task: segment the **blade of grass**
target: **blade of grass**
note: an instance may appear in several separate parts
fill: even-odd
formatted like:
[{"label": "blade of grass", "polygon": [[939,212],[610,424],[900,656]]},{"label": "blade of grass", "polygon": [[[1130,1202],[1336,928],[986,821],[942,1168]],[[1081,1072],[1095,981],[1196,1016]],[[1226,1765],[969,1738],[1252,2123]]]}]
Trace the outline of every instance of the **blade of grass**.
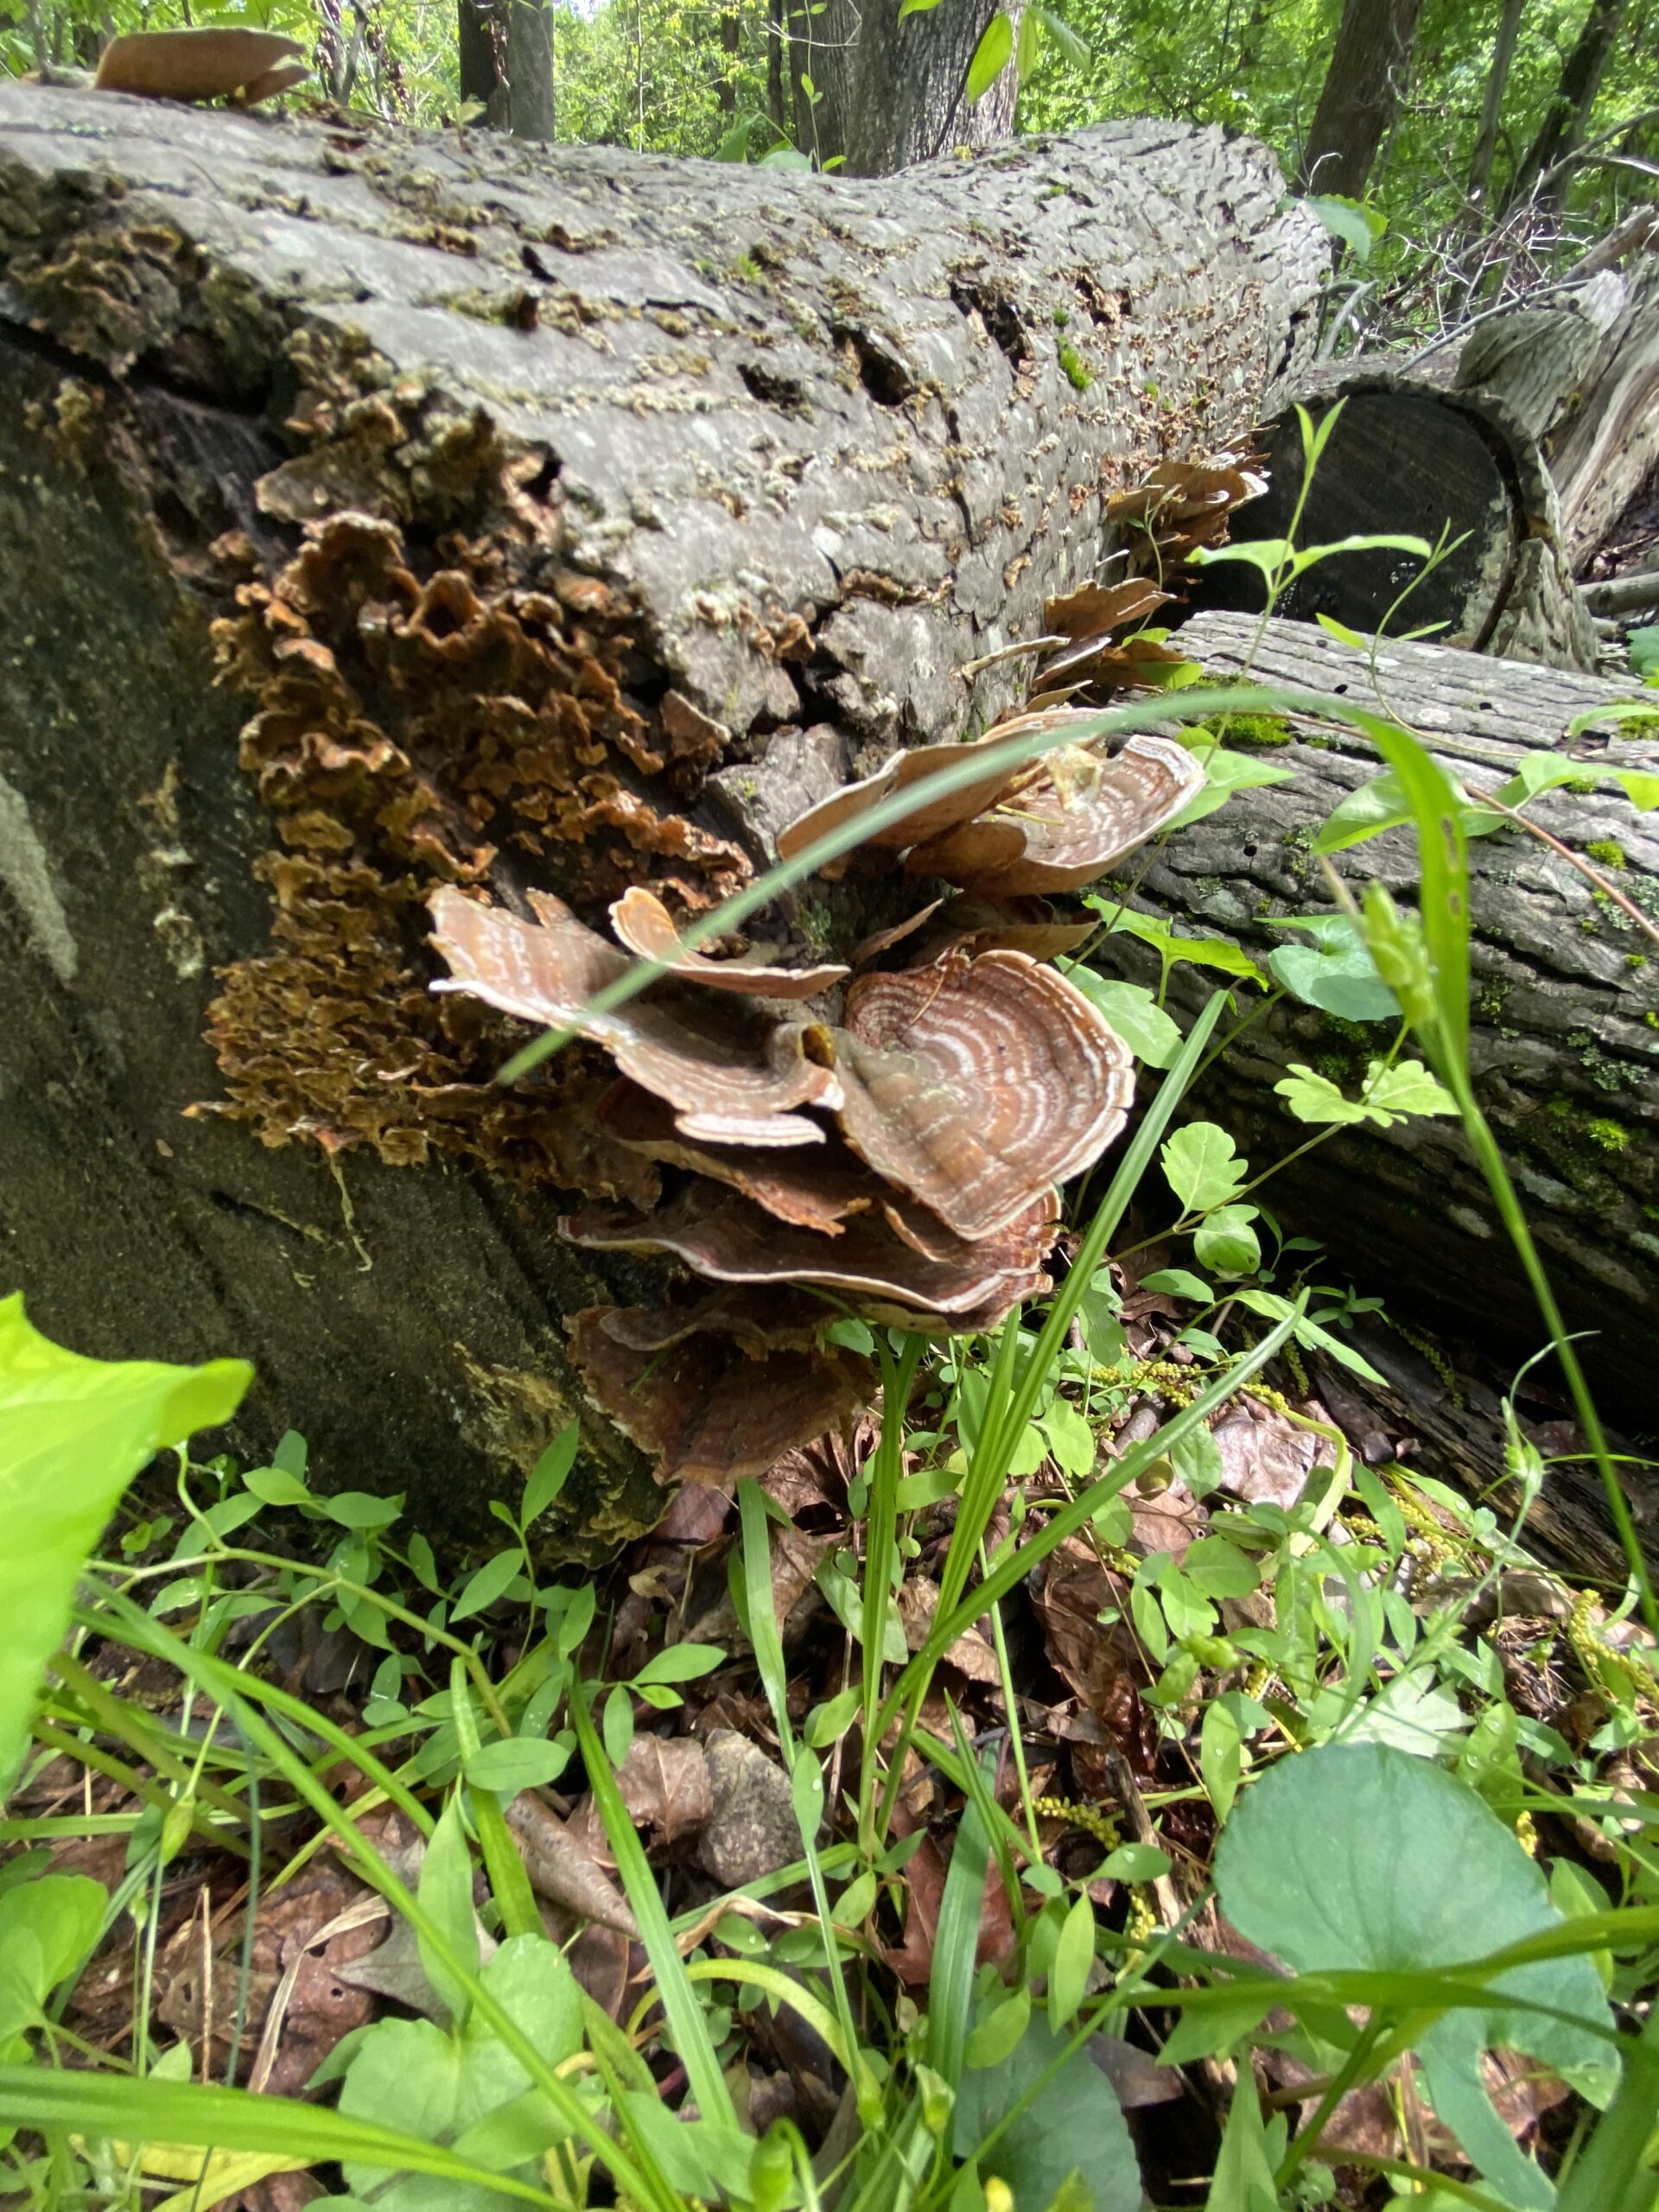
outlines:
[{"label": "blade of grass", "polygon": [[990,1849],[988,1833],[971,1796],[964,1808],[948,1868],[936,1928],[929,1990],[927,2062],[954,2090],[960,2079],[970,2018],[979,1933]]},{"label": "blade of grass", "polygon": [[248,2091],[84,2071],[26,2066],[0,2066],[0,2120],[16,2126],[129,2141],[159,2141],[173,2145],[288,2153],[297,2162],[347,2161],[432,2175],[456,2184],[499,2191],[543,2207],[556,2202],[545,2191],[512,2177],[474,2165],[442,2145],[319,2106]]},{"label": "blade of grass", "polygon": [[878,1335],[875,1344],[884,1386],[881,1432],[869,1467],[870,1484],[866,1530],[864,1589],[861,1620],[861,1699],[863,1740],[859,1777],[858,1834],[860,1849],[868,1863],[876,1854],[875,1811],[879,1745],[874,1732],[898,1558],[897,1545],[897,1491],[902,1466],[904,1425],[912,1385],[928,1343],[925,1337],[906,1335],[896,1362],[887,1344]]},{"label": "blade of grass", "polygon": [[[543,2060],[536,2044],[464,1959],[444,1931],[275,1728],[242,1693],[243,1687],[268,1691],[270,1688],[194,1649],[143,1611],[118,1590],[105,1588],[101,1601],[124,1630],[121,1640],[168,1663],[220,1706],[237,1727],[251,1755],[257,1753],[275,1768],[331,1831],[349,1862],[414,1928],[423,1946],[434,1951],[470,2000],[474,2016],[491,2031],[547,2096],[572,2136],[585,2143],[620,2188],[631,2190],[661,2212],[683,2212],[675,2199],[665,2199],[652,2186],[626,2145],[608,2134],[601,2120]],[[431,1817],[422,1808],[421,1833],[431,1834]],[[222,2147],[259,2148],[259,2144],[235,2142]],[[109,1635],[112,1624],[107,1618],[99,1624]]]},{"label": "blade of grass", "polygon": [[799,1754],[787,1711],[787,1673],[773,1605],[769,1525],[763,1491],[753,1478],[747,1478],[738,1486],[746,1605],[751,1643],[772,1714],[796,1807],[805,1866],[822,1935],[836,2012],[849,2058],[848,2070],[861,2113],[871,2125],[880,2110],[880,2089],[861,2056],[841,1963],[828,1892],[818,1851],[816,1825],[799,1816],[800,1798],[793,1791],[797,1756],[816,1757],[810,1750]]},{"label": "blade of grass", "polygon": [[588,1777],[624,1891],[635,1916],[661,1999],[674,2044],[702,2117],[736,2130],[736,2115],[704,2014],[674,1941],[659,1891],[590,1714],[583,1686],[579,1680],[571,1682],[569,1712]]}]

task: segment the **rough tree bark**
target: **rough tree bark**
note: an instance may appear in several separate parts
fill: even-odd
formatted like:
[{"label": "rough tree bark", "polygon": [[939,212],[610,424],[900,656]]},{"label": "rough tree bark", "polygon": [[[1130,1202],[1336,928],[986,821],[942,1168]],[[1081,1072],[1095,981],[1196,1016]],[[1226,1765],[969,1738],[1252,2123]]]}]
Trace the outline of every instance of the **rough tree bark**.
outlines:
[{"label": "rough tree bark", "polygon": [[1303,190],[1362,198],[1380,146],[1396,111],[1402,83],[1410,65],[1423,0],[1346,0],[1331,60],[1309,131],[1301,164]]},{"label": "rough tree bark", "polygon": [[554,15],[550,0],[456,0],[461,99],[484,102],[488,126],[531,142],[551,142],[555,137]]},{"label": "rough tree bark", "polygon": [[[798,143],[825,163],[840,157],[849,175],[884,175],[962,146],[982,149],[1005,141],[1013,127],[1018,86],[1011,67],[971,108],[964,99],[968,67],[981,38],[1002,0],[950,0],[899,20],[900,0],[833,0],[821,15],[807,5],[790,8],[791,61],[795,80]],[[1019,0],[1001,9],[1018,22]],[[807,97],[802,78],[810,76],[817,100]]]},{"label": "rough tree bark", "polygon": [[1503,0],[1484,89],[1480,123],[1466,186],[1471,216],[1478,221],[1488,202],[1501,125],[1503,109],[1527,0]]},{"label": "rough tree bark", "polygon": [[[28,1290],[39,1324],[89,1351],[189,1359],[235,1348],[259,1364],[251,1449],[291,1421],[310,1433],[321,1479],[410,1490],[429,1518],[475,1529],[579,1404],[560,1319],[629,1278],[558,1239],[566,1193],[618,1171],[594,1154],[589,1111],[601,1071],[569,1055],[530,1090],[492,1088],[511,1033],[433,999],[424,896],[446,879],[558,892],[594,921],[630,880],[651,881],[695,912],[752,873],[769,788],[786,813],[900,741],[954,735],[1008,702],[1017,677],[1001,665],[970,690],[957,667],[1040,627],[1044,596],[1095,573],[1106,493],[1159,456],[1225,445],[1305,355],[1326,247],[1259,148],[1173,125],[1122,124],[868,185],[583,149],[541,154],[486,134],[411,135],[194,111],[0,86],[0,553],[13,619],[0,670],[0,1274]],[[601,1549],[651,1518],[657,1501],[644,1465],[597,1421],[570,1501],[574,1540]],[[795,941],[846,942],[871,924],[850,895],[779,918]]]},{"label": "rough tree bark", "polygon": [[[1548,846],[1516,830],[1472,841],[1472,1061],[1480,1097],[1512,1166],[1571,1325],[1597,1332],[1584,1356],[1605,1403],[1644,1432],[1651,1427],[1652,1357],[1659,1302],[1659,954],[1627,912]],[[1324,1240],[1361,1288],[1395,1297],[1401,1319],[1524,1359],[1541,1336],[1528,1292],[1456,1122],[1430,1120],[1332,1139],[1262,1193],[1285,1225]],[[1249,664],[1255,680],[1351,697],[1417,730],[1453,774],[1494,789],[1523,751],[1561,747],[1573,715],[1641,689],[1426,644],[1383,644],[1374,687],[1366,658],[1309,625],[1274,620],[1252,655],[1256,624],[1237,614],[1199,614],[1178,633],[1184,649],[1223,679]],[[1267,755],[1290,779],[1236,794],[1224,811],[1177,835],[1147,867],[1135,901],[1181,925],[1236,938],[1259,962],[1277,944],[1306,941],[1268,925],[1276,917],[1332,911],[1321,869],[1307,851],[1310,832],[1382,764],[1364,739],[1338,725],[1295,722],[1295,741]],[[1257,1168],[1287,1153],[1309,1133],[1285,1115],[1270,1086],[1297,1060],[1341,1082],[1350,1096],[1389,1033],[1382,1026],[1345,1024],[1288,999],[1251,1026],[1193,1102],[1233,1130]],[[1528,811],[1652,918],[1659,919],[1659,814],[1642,815],[1611,785],[1592,792],[1560,790],[1535,801]],[[1382,881],[1408,904],[1417,879],[1412,833],[1401,828],[1339,857],[1344,872]],[[1586,764],[1659,767],[1659,744],[1590,735],[1574,749]],[[1141,981],[1147,950],[1123,934],[1108,938],[1100,960]],[[1214,980],[1189,967],[1174,970],[1173,994],[1193,1003]]]},{"label": "rough tree bark", "polygon": [[[1505,211],[1517,206],[1548,181],[1560,162],[1581,142],[1627,9],[1628,0],[1591,0],[1579,37],[1563,65],[1557,89],[1535,138],[1519,162],[1506,194]],[[1559,198],[1562,187],[1558,178],[1552,188],[1552,195]]]}]

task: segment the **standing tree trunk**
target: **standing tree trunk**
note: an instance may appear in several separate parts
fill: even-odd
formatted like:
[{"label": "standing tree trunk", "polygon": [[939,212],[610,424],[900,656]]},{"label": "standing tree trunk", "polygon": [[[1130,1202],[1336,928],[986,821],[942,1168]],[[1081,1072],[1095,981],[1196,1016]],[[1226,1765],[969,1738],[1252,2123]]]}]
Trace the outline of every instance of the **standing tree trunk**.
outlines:
[{"label": "standing tree trunk", "polygon": [[[1507,195],[1506,207],[1516,207],[1532,194],[1583,138],[1605,69],[1626,10],[1628,0],[1592,0],[1579,37],[1562,69],[1559,85],[1535,137],[1521,161]],[[1560,198],[1560,181],[1549,188],[1553,197]]]},{"label": "standing tree trunk", "polygon": [[1300,174],[1301,189],[1362,199],[1379,148],[1395,113],[1401,86],[1409,67],[1423,0],[1346,0],[1333,51],[1304,151]]},{"label": "standing tree trunk", "polygon": [[550,0],[457,0],[461,92],[463,101],[482,101],[489,126],[529,141],[550,142],[555,137],[554,16]]},{"label": "standing tree trunk", "polygon": [[1471,211],[1484,211],[1488,202],[1505,97],[1527,0],[1503,0],[1484,92],[1480,124],[1466,188]]},{"label": "standing tree trunk", "polygon": [[[309,1433],[320,1480],[407,1490],[429,1523],[472,1534],[584,1401],[564,1353],[564,1319],[651,1271],[573,1248],[557,1231],[573,1193],[626,1191],[643,1171],[604,1146],[592,1109],[608,1068],[567,1052],[528,1087],[493,1083],[513,1039],[499,1018],[434,995],[427,895],[460,880],[517,908],[527,890],[558,893],[593,924],[636,881],[698,913],[765,862],[765,830],[893,747],[979,728],[1017,695],[1016,666],[957,671],[1041,628],[1045,598],[1094,576],[1106,545],[1104,499],[1160,457],[1226,446],[1306,356],[1326,245],[1259,147],[1172,124],[1120,124],[875,184],[587,149],[533,152],[477,132],[420,134],[194,111],[0,82],[0,550],[12,639],[0,665],[0,1250],[41,1325],[89,1352],[190,1359],[235,1349],[259,1369],[242,1440],[258,1451],[290,1421]],[[602,1550],[650,1519],[658,1497],[639,1458],[595,1416],[566,1499],[574,1542]],[[775,909],[762,933],[832,953],[893,918],[855,880]]]},{"label": "standing tree trunk", "polygon": [[[849,175],[882,176],[962,146],[978,149],[1001,143],[1012,130],[1018,87],[1013,67],[971,107],[964,98],[969,66],[1001,0],[940,0],[931,9],[899,19],[900,0],[833,0],[822,15],[799,6],[791,12],[791,62],[797,94],[798,143],[825,166],[838,160]],[[1001,9],[1017,22],[1020,0]],[[816,101],[803,90],[803,77],[810,79]]]}]

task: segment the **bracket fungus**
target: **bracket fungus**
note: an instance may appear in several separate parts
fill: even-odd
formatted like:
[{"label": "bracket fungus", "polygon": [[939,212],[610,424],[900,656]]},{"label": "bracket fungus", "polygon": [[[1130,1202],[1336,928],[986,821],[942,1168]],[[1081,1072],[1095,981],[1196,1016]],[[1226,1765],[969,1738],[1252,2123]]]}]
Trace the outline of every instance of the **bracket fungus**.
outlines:
[{"label": "bracket fungus", "polygon": [[765,964],[763,957],[749,952],[731,959],[717,959],[702,951],[684,950],[665,906],[651,891],[635,885],[609,908],[612,926],[620,944],[642,959],[661,963],[676,979],[747,995],[791,1001],[815,997],[846,977],[850,969],[841,964],[795,969]]},{"label": "bracket fungus", "polygon": [[97,89],[186,102],[203,102],[219,98],[239,98],[243,105],[252,105],[294,88],[311,73],[302,45],[292,38],[262,29],[240,27],[208,27],[124,34],[111,39],[99,58],[95,80]]}]

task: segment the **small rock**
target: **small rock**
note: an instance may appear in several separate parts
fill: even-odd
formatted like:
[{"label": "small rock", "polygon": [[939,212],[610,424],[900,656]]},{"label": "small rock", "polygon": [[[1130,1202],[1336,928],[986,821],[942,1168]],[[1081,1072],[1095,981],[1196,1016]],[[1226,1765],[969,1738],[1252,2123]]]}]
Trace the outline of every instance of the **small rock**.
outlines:
[{"label": "small rock", "polygon": [[801,1834],[794,1814],[789,1780],[783,1769],[748,1740],[730,1730],[719,1730],[708,1738],[706,1748],[714,1811],[699,1840],[697,1863],[726,1889],[738,1889],[802,1857]]}]

